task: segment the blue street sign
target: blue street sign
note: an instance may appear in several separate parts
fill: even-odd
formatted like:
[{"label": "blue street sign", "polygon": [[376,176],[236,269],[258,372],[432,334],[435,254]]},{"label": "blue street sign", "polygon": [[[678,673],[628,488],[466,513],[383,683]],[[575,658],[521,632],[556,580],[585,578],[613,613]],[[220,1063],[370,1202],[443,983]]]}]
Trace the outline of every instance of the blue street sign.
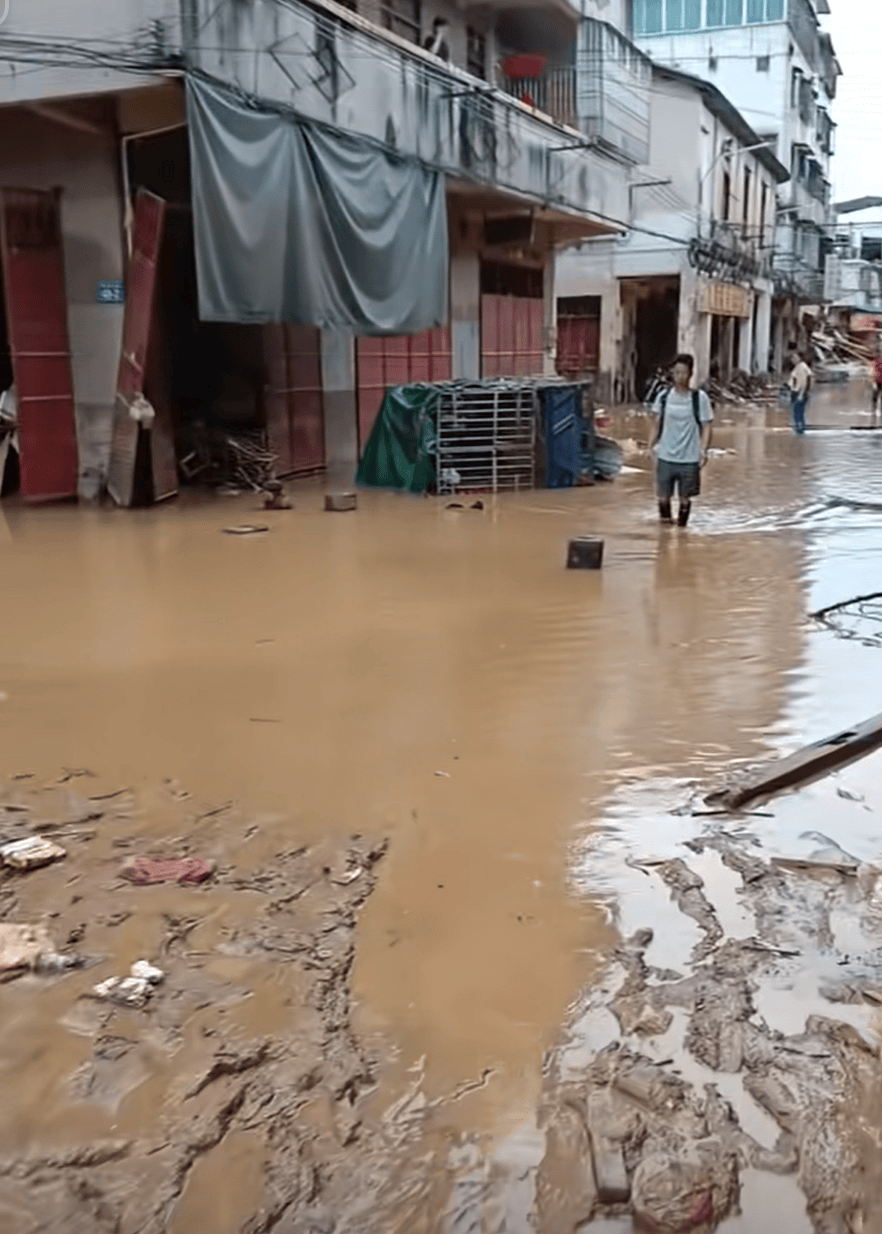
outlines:
[{"label": "blue street sign", "polygon": [[124,284],[122,280],[99,280],[97,284],[96,299],[98,303],[107,304],[119,304],[124,303],[125,299]]}]

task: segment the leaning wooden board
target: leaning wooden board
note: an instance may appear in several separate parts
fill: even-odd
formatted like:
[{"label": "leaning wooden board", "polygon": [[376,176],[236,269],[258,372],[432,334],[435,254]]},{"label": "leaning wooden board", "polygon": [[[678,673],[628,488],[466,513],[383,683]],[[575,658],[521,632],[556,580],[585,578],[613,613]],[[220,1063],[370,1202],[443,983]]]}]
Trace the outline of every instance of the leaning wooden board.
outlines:
[{"label": "leaning wooden board", "polygon": [[864,757],[882,746],[882,714],[878,714],[865,722],[808,746],[783,759],[771,763],[767,768],[752,774],[740,784],[709,795],[705,801],[709,806],[738,809],[751,802],[797,786]]}]

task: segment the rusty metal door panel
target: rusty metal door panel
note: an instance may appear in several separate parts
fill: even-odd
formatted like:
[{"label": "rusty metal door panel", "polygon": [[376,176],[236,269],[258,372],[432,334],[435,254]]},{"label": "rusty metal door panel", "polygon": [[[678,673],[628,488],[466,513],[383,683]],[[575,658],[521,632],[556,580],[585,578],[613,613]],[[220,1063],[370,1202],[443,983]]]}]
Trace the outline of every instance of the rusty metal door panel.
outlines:
[{"label": "rusty metal door panel", "polygon": [[130,506],[134,498],[138,429],[128,412],[132,396],[141,393],[150,401],[156,414],[150,430],[150,451],[154,501],[161,501],[177,493],[177,472],[171,411],[167,401],[166,384],[156,353],[156,318],[160,310],[157,294],[160,255],[164,233],[166,202],[141,188],[135,199],[132,256],[129,266],[122,348],[117,380],[117,394],[107,489],[117,505]]},{"label": "rusty metal door panel", "polygon": [[139,189],[136,198],[133,234],[133,250],[129,269],[123,332],[122,354],[118,377],[118,392],[124,396],[143,391],[148,351],[152,330],[155,291],[157,284],[159,257],[164,229],[166,202],[143,189]]},{"label": "rusty metal door panel", "polygon": [[28,501],[47,501],[77,496],[78,460],[60,218],[60,192],[5,189],[0,190],[0,236],[9,346],[18,401],[21,479],[21,494]]}]

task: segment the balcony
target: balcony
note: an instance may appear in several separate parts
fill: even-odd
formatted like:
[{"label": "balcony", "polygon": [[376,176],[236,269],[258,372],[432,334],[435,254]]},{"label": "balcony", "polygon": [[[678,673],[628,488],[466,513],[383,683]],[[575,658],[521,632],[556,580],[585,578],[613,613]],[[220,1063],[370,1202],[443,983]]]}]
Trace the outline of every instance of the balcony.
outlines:
[{"label": "balcony", "polygon": [[574,65],[547,69],[540,66],[541,56],[514,56],[503,61],[499,81],[500,88],[523,104],[546,114],[562,124],[578,127],[577,89],[576,72]]}]

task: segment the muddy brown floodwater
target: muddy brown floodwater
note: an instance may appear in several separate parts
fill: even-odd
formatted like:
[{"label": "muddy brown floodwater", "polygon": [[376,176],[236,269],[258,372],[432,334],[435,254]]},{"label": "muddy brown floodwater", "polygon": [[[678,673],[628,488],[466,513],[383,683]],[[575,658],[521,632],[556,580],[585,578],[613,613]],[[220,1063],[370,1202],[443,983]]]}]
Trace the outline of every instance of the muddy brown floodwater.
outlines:
[{"label": "muddy brown floodwater", "polygon": [[[258,513],[254,498],[187,499],[152,510],[1,507],[0,839],[42,832],[66,847],[63,862],[0,881],[0,920],[47,923],[57,950],[81,954],[86,967],[0,983],[0,1231],[283,1233],[625,1232],[677,1157],[695,1161],[694,1228],[763,1231],[772,1206],[779,1234],[882,1230],[869,1184],[879,1128],[875,885],[882,789],[879,756],[736,819],[702,816],[701,796],[743,766],[789,751],[878,712],[880,631],[870,607],[819,626],[810,611],[881,587],[882,433],[850,431],[867,421],[858,388],[820,390],[809,415],[817,429],[797,440],[778,411],[723,409],[694,524],[685,532],[656,526],[645,456],[635,449],[614,484],[486,498],[483,511],[447,509],[446,501],[363,492],[357,512],[325,514],[319,482],[293,486],[294,510]],[[217,863],[213,878],[198,887],[135,887],[118,877],[124,858],[197,854]],[[144,1008],[117,1007],[88,997],[93,986],[143,957],[166,972]],[[590,532],[607,541],[601,573],[564,570],[567,538]],[[847,1111],[863,1130],[847,1144],[831,1132],[824,1163],[812,1148],[820,1110],[829,1128]],[[800,869],[799,862],[836,842],[860,874]],[[600,1151],[617,1188],[598,1190],[590,1159]],[[620,439],[646,437],[641,417],[616,419]],[[270,525],[261,535],[225,536],[224,526],[255,521]]]}]

